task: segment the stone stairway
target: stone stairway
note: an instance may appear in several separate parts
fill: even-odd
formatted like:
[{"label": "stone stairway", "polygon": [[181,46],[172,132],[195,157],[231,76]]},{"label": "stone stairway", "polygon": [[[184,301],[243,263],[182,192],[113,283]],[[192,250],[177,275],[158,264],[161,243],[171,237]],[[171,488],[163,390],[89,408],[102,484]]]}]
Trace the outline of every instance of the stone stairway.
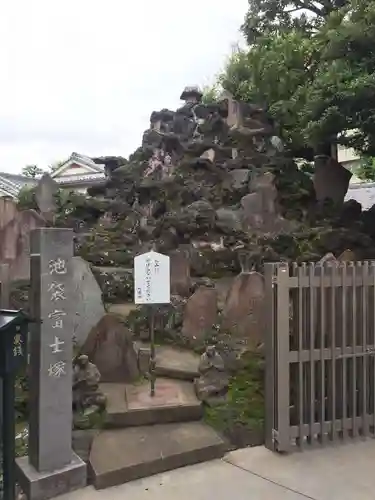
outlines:
[{"label": "stone stairway", "polygon": [[[186,380],[192,382],[199,376],[198,368],[199,358],[197,355],[190,351],[171,346],[164,345],[156,347],[156,376],[165,377],[173,379]],[[149,345],[144,342],[138,342],[137,345],[138,350],[144,349],[149,350]]]},{"label": "stone stairway", "polygon": [[[203,411],[202,404],[196,397],[192,381],[197,375],[198,357],[191,352],[167,346],[158,346],[156,350],[157,373],[155,397],[150,397],[150,383],[146,379],[134,384],[105,383],[100,385],[107,398],[107,413],[105,427],[94,439],[91,448],[89,460],[90,478],[95,488],[102,489],[184,466],[200,462],[222,457],[226,448],[225,443],[217,433],[202,421]],[[145,343],[137,347],[146,347]]]}]

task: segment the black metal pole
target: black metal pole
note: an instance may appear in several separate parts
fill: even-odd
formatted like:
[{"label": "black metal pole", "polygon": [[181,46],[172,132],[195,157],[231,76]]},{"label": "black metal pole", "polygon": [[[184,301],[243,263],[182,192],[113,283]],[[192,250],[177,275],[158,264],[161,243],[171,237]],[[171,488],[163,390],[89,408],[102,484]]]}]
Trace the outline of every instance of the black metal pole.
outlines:
[{"label": "black metal pole", "polygon": [[155,377],[156,379],[155,370],[156,366],[155,353],[155,313],[154,306],[150,304],[150,345],[150,365],[149,369],[150,375],[150,387],[151,385],[150,394],[153,397],[155,394]]},{"label": "black metal pole", "polygon": [[3,451],[3,500],[15,500],[15,411],[14,407],[15,391],[15,381],[14,374],[7,374],[2,378],[3,396],[3,403],[2,407],[3,419],[2,431]]}]

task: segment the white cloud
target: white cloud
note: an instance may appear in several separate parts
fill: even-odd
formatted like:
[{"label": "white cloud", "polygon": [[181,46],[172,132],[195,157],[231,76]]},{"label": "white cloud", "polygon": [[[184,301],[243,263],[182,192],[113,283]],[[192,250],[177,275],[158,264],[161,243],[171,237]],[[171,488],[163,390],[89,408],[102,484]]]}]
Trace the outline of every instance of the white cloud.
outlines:
[{"label": "white cloud", "polygon": [[151,111],[165,107],[176,108],[179,104],[179,95],[185,85],[209,83],[220,69],[233,44],[240,39],[239,29],[248,5],[247,0],[188,0],[105,0],[13,0],[0,7],[0,59],[2,76],[0,80],[0,171],[17,172],[26,164],[36,163],[43,167],[56,160],[64,158],[74,151],[89,155],[117,154],[127,156],[140,144],[143,131],[148,127]]}]

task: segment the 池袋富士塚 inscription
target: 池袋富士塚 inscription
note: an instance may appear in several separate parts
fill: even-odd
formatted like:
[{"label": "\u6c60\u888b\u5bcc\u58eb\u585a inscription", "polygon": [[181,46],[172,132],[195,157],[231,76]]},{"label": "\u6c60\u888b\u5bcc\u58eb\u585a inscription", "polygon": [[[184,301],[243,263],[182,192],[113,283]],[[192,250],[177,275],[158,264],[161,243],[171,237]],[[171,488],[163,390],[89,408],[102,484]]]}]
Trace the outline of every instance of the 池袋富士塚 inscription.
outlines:
[{"label": "\u6c60\u888b\u5bcc\u58eb\u585a inscription", "polygon": [[[64,320],[66,313],[63,309],[62,305],[66,298],[65,284],[57,279],[59,278],[57,277],[68,274],[67,262],[62,258],[58,258],[49,262],[49,274],[52,278],[50,283],[48,283],[47,289],[50,295],[50,301],[55,307],[59,302],[59,309],[52,307],[52,309],[48,314],[48,318],[50,322],[49,326],[53,329],[64,329]],[[59,378],[66,375],[66,362],[57,358],[51,362],[48,369],[48,375],[51,377]],[[65,341],[61,340],[59,336],[55,335],[54,340],[49,346],[51,349],[51,355],[57,355],[63,352],[63,348]]]}]

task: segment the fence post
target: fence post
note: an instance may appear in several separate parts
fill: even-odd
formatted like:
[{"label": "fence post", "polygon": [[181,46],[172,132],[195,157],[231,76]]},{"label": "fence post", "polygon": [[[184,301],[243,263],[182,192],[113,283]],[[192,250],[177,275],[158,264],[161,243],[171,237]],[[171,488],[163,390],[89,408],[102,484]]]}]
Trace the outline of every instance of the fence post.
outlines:
[{"label": "fence post", "polygon": [[274,273],[277,265],[267,262],[264,266],[265,292],[264,324],[265,326],[264,338],[265,346],[265,446],[272,451],[276,449],[274,436],[275,422],[275,385],[276,383],[275,364],[275,296]]},{"label": "fence post", "polygon": [[280,453],[289,451],[291,445],[290,440],[290,390],[289,337],[290,321],[289,317],[290,313],[289,268],[288,264],[280,264],[277,268],[277,275],[276,326],[276,381],[277,427],[275,435],[277,443],[277,449]]}]

